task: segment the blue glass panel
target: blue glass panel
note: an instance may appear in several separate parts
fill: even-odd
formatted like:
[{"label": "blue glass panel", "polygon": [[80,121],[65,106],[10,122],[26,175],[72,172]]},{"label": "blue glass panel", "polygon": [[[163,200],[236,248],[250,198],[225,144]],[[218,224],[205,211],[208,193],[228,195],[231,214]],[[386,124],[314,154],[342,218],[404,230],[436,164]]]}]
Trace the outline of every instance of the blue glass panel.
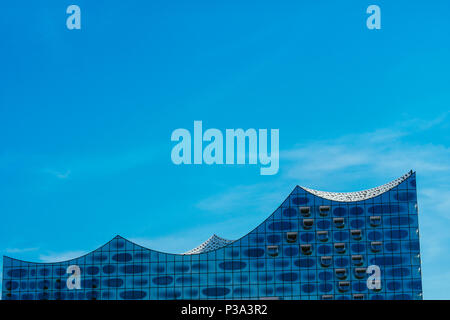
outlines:
[{"label": "blue glass panel", "polygon": [[120,269],[123,273],[130,274],[136,274],[143,273],[147,271],[147,266],[138,264],[134,264],[132,265],[126,265],[121,267]]},{"label": "blue glass panel", "polygon": [[296,205],[304,205],[308,203],[309,201],[309,199],[305,197],[294,197],[292,200],[292,202]]},{"label": "blue glass panel", "polygon": [[319,220],[317,223],[317,228],[322,229],[327,229],[329,228],[331,223],[329,222],[331,221],[325,220]]},{"label": "blue glass panel", "polygon": [[209,287],[204,289],[203,288],[202,292],[204,295],[212,297],[224,296],[230,293],[230,289],[225,287]]},{"label": "blue glass panel", "polygon": [[123,279],[119,278],[111,278],[109,279],[105,279],[103,282],[104,285],[108,287],[122,287],[124,282]]},{"label": "blue glass panel", "polygon": [[252,248],[244,250],[244,254],[249,257],[261,257],[265,254],[264,249],[258,248]]},{"label": "blue glass panel", "polygon": [[119,262],[127,262],[132,260],[132,258],[131,254],[127,253],[117,253],[119,254],[114,254],[112,257],[113,260]]},{"label": "blue glass panel", "polygon": [[294,281],[298,280],[298,273],[290,272],[285,272],[287,273],[282,273],[277,275],[278,280],[283,281],[291,282]]},{"label": "blue glass panel", "polygon": [[329,281],[333,279],[333,274],[330,272],[326,271],[322,271],[320,272],[319,273],[319,279],[322,281]]},{"label": "blue glass panel", "polygon": [[385,231],[386,238],[387,237],[391,239],[403,239],[407,237],[408,235],[408,231],[406,230],[387,230],[389,231]]},{"label": "blue glass panel", "polygon": [[173,281],[173,277],[171,276],[160,276],[152,279],[152,282],[157,285],[168,285],[172,283]]},{"label": "blue glass panel", "polygon": [[401,205],[391,204],[384,204],[382,205],[376,205],[369,207],[369,213],[378,214],[388,214],[405,212],[407,208]]},{"label": "blue glass panel", "polygon": [[347,209],[343,207],[337,207],[333,209],[333,214],[338,217],[342,217],[346,215],[347,211]]},{"label": "blue glass panel", "polygon": [[95,275],[99,273],[99,268],[95,266],[90,266],[86,268],[86,273],[89,275]]},{"label": "blue glass panel", "polygon": [[300,237],[301,241],[309,243],[310,242],[314,241],[314,233],[308,232],[304,232],[306,233],[301,233]]},{"label": "blue glass panel", "polygon": [[279,222],[274,222],[270,223],[268,227],[269,227],[270,230],[279,231],[286,231],[294,229],[296,226],[293,222],[289,221],[277,221]]},{"label": "blue glass panel", "polygon": [[276,244],[281,242],[281,236],[277,234],[272,234],[267,236],[267,242],[271,244]]},{"label": "blue glass panel", "polygon": [[350,210],[350,215],[355,215],[353,216],[362,215],[364,213],[364,209],[361,207],[357,206],[355,207],[351,207]]},{"label": "blue glass panel", "polygon": [[283,215],[289,218],[294,217],[297,215],[297,211],[293,208],[288,208],[284,210],[283,211]]},{"label": "blue glass panel", "polygon": [[315,266],[316,263],[314,259],[310,258],[306,258],[302,259],[298,259],[294,261],[294,265],[296,265],[298,267],[305,268],[309,268]]},{"label": "blue glass panel", "polygon": [[416,193],[414,192],[408,192],[404,191],[400,192],[399,190],[398,194],[394,194],[395,199],[396,199],[399,201],[415,201],[416,199]]},{"label": "blue glass panel", "polygon": [[137,300],[145,298],[147,294],[145,291],[133,290],[128,290],[120,293],[120,297],[123,299],[130,300]]},{"label": "blue glass panel", "polygon": [[399,265],[403,263],[403,257],[399,256],[382,256],[380,257],[374,257],[370,259],[371,264],[382,266]]},{"label": "blue glass panel", "polygon": [[103,266],[103,272],[106,274],[111,274],[115,272],[116,268],[114,265],[107,265]]},{"label": "blue glass panel", "polygon": [[238,270],[242,269],[246,267],[246,263],[242,261],[227,261],[219,263],[219,267],[224,270]]}]

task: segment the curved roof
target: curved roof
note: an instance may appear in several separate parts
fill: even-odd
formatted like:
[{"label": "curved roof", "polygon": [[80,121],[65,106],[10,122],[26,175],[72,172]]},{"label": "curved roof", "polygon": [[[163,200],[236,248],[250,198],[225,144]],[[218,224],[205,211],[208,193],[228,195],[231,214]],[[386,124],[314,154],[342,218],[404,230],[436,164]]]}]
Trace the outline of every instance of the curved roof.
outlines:
[{"label": "curved roof", "polygon": [[[354,192],[330,192],[320,191],[298,186],[293,190],[282,204],[265,220],[261,224],[239,239],[235,240],[230,240],[222,238],[214,234],[207,240],[195,248],[181,254],[163,252],[144,247],[118,235],[104,245],[80,257],[57,262],[53,263],[62,263],[76,260],[85,257],[90,256],[94,253],[104,250],[109,251],[110,247],[121,248],[128,246],[163,254],[172,255],[183,255],[200,254],[220,249],[234,242],[238,242],[248,236],[260,227],[264,225],[268,220],[276,214],[277,210],[281,208],[286,201],[289,201],[290,197],[297,194],[297,189],[301,188],[305,191],[315,196],[334,201],[341,202],[351,202],[367,200],[387,192],[396,187],[415,174],[411,171],[401,177],[381,186],[375,188]],[[32,262],[16,259],[10,257],[4,256],[4,258],[19,261],[26,263],[44,264],[48,264],[50,263],[38,262]]]},{"label": "curved roof", "polygon": [[183,254],[197,254],[206,252],[218,249],[227,245],[235,241],[233,240],[228,240],[220,237],[215,234],[214,233],[211,237],[201,244],[195,248],[191,249]]},{"label": "curved roof", "polygon": [[396,179],[381,186],[361,191],[351,192],[332,192],[322,191],[311,189],[304,187],[300,187],[310,193],[317,196],[330,200],[341,202],[350,202],[361,201],[376,197],[391,189],[395,187],[410,177],[413,172],[411,171],[406,174]]}]

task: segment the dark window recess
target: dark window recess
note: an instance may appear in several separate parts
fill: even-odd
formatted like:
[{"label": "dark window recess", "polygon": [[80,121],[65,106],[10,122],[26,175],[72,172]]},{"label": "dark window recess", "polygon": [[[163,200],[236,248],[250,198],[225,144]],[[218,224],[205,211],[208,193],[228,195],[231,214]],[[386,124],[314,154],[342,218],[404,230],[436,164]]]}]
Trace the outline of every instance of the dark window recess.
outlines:
[{"label": "dark window recess", "polygon": [[297,241],[298,233],[296,232],[287,232],[286,234],[286,238],[287,242],[292,243]]},{"label": "dark window recess", "polygon": [[382,219],[381,221],[381,216],[372,216],[368,219],[370,219],[370,225],[373,227],[377,227],[381,225]]},{"label": "dark window recess", "polygon": [[375,242],[371,242],[370,246],[373,253],[374,252],[380,252],[382,248],[382,242],[378,241],[373,241]]},{"label": "dark window recess", "polygon": [[344,218],[333,218],[333,222],[336,227],[339,228],[343,228],[345,224],[345,222]]},{"label": "dark window recess", "polygon": [[349,290],[350,288],[350,282],[348,281],[340,281],[338,284],[338,288],[340,292],[345,292]]},{"label": "dark window recess", "polygon": [[332,300],[333,299],[333,295],[322,295],[322,300]]},{"label": "dark window recess", "polygon": [[323,256],[320,258],[320,262],[323,267],[327,267],[331,266],[331,265],[333,261],[331,256]]},{"label": "dark window recess", "polygon": [[318,231],[317,234],[318,240],[324,242],[328,241],[328,231]]},{"label": "dark window recess", "polygon": [[278,246],[274,245],[276,246],[267,246],[267,251],[268,255],[269,255],[273,257],[279,256],[278,255]]},{"label": "dark window recess", "polygon": [[310,244],[302,244],[304,245],[300,245],[301,250],[302,254],[306,255],[310,255],[312,252],[312,245]]},{"label": "dark window recess", "polygon": [[366,268],[355,268],[354,271],[355,277],[359,279],[361,279],[365,277],[366,273]]},{"label": "dark window recess", "polygon": [[322,216],[327,216],[330,210],[330,206],[319,206],[319,214]]},{"label": "dark window recess", "polygon": [[336,269],[335,272],[337,278],[341,280],[345,279],[347,276],[347,272],[345,268],[339,268],[341,269]]},{"label": "dark window recess", "polygon": [[350,231],[351,235],[354,240],[361,240],[362,238],[362,234],[361,230],[357,229],[359,230],[352,230]]},{"label": "dark window recess", "polygon": [[337,253],[341,253],[339,254],[345,253],[346,250],[345,243],[336,243],[335,242],[334,247]]},{"label": "dark window recess", "polygon": [[314,219],[303,219],[303,225],[304,229],[311,229],[314,223]]},{"label": "dark window recess", "polygon": [[301,215],[306,217],[310,216],[310,207],[300,207],[300,213]]},{"label": "dark window recess", "polygon": [[364,294],[353,294],[353,299],[356,300],[364,300]]},{"label": "dark window recess", "polygon": [[359,266],[363,264],[364,260],[362,255],[352,255],[351,258],[352,264],[356,266]]}]

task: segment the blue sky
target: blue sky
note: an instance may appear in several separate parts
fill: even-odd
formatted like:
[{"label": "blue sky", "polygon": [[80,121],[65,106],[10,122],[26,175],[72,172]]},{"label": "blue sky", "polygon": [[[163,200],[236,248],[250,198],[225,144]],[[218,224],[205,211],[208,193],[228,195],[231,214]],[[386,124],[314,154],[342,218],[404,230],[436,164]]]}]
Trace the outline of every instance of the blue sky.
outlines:
[{"label": "blue sky", "polygon": [[[52,261],[75,257],[94,249],[118,234],[154,249],[183,252],[197,245],[214,233],[229,239],[238,238],[257,225],[275,209],[297,184],[321,190],[352,191],[373,187],[397,178],[411,169],[417,170],[419,197],[424,296],[428,299],[450,299],[450,76],[450,2],[444,0],[428,3],[421,1],[281,1],[148,1],[78,1],[54,1],[27,2],[9,1],[0,4],[0,189],[0,254],[33,261]],[[280,170],[276,176],[260,176],[258,166],[175,166],[171,161],[171,132],[178,128],[193,129],[193,120],[202,120],[204,128],[276,128],[280,130]],[[66,7],[74,3],[81,7],[82,30],[66,29]],[[382,30],[366,29],[366,9],[372,3],[381,7]]]}]

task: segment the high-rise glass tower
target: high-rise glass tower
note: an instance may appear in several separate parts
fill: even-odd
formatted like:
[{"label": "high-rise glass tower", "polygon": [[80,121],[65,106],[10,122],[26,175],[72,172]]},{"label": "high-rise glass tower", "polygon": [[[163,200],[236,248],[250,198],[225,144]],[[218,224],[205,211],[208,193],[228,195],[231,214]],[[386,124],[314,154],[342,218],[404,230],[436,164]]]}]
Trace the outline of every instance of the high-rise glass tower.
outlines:
[{"label": "high-rise glass tower", "polygon": [[421,270],[415,172],[409,173],[385,185],[364,191],[345,193],[324,192],[297,186],[275,212],[251,232],[236,241],[223,239],[214,235],[203,244],[183,254],[170,254],[145,248],[118,236],[96,250],[84,256],[64,262],[48,263],[34,263],[3,257],[2,297],[7,300],[28,299],[34,300],[49,299],[110,299],[335,299],[422,299]]}]

